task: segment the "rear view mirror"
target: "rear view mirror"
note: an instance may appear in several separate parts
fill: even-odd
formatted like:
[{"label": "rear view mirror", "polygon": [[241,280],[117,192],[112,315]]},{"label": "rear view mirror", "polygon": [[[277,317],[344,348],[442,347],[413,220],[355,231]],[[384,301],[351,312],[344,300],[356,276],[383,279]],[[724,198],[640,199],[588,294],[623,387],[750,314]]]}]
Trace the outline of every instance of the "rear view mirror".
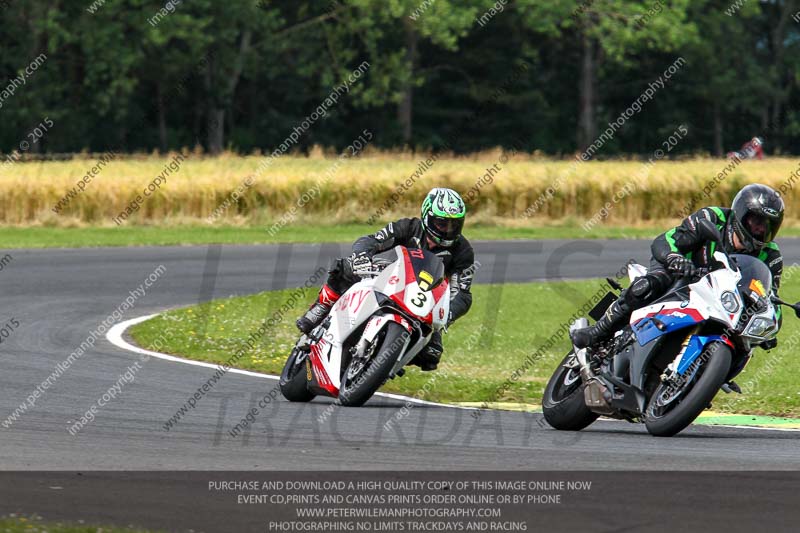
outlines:
[{"label": "rear view mirror", "polygon": [[800,301],[794,304],[790,304],[773,294],[774,295],[770,295],[770,299],[773,303],[790,307],[795,311],[795,315],[800,319]]}]

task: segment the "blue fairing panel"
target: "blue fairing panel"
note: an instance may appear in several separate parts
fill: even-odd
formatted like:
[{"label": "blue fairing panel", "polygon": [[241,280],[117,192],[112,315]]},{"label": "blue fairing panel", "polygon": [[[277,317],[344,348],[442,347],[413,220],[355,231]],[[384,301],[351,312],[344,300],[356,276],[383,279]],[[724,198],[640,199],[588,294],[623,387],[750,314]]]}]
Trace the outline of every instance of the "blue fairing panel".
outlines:
[{"label": "blue fairing panel", "polygon": [[[694,325],[701,321],[694,318],[688,314],[675,311],[670,311],[665,314],[657,314],[652,317],[645,318],[636,323],[632,328],[641,347],[660,336]],[[653,318],[664,324],[665,328],[661,331],[657,326]]]},{"label": "blue fairing panel", "polygon": [[687,369],[699,356],[702,352],[705,346],[710,343],[716,341],[724,341],[721,335],[699,336],[694,334],[690,339],[685,352],[678,366],[677,372],[682,375]]}]

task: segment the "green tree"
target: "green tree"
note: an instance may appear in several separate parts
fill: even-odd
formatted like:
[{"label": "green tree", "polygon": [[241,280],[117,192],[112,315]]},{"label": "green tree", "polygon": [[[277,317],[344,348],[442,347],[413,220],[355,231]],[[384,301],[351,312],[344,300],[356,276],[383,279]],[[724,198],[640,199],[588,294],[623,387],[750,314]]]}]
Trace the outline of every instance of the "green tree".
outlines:
[{"label": "green tree", "polygon": [[581,51],[580,71],[578,81],[579,91],[577,148],[582,151],[595,140],[597,133],[597,107],[602,95],[598,94],[598,71],[607,62],[607,68],[622,67],[636,62],[638,56],[652,51],[671,52],[697,38],[696,25],[686,16],[690,0],[682,0],[642,2],[631,0],[608,0],[602,1],[586,0],[580,3],[568,2],[539,2],[535,0],[517,0],[516,5],[526,24],[536,32],[574,41]]},{"label": "green tree", "polygon": [[389,103],[396,105],[396,116],[402,144],[410,144],[413,138],[414,90],[425,84],[432,65],[426,64],[421,47],[422,42],[446,50],[457,50],[459,40],[475,25],[475,18],[481,6],[489,3],[485,1],[467,0],[343,0],[336,6],[333,16],[334,24],[328,24],[326,36],[330,41],[331,66],[339,70],[326,69],[325,76],[332,80],[344,76],[342,65],[358,64],[357,58],[364,55],[370,63],[369,81],[354,93],[355,100],[364,107],[380,106]]}]

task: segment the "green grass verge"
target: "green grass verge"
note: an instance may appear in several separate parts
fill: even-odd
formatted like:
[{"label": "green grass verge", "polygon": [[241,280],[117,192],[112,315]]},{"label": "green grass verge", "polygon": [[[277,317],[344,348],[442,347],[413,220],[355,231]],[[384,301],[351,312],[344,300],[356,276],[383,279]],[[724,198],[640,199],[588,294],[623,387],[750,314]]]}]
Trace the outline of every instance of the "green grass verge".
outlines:
[{"label": "green grass verge", "polygon": [[[352,224],[328,225],[303,225],[286,226],[272,237],[267,231],[267,227],[209,226],[190,225],[182,226],[141,226],[64,228],[56,227],[0,227],[0,241],[5,249],[22,248],[68,248],[79,247],[167,245],[198,245],[216,243],[229,244],[302,243],[329,242],[351,242],[363,235],[375,232],[380,225]],[[656,229],[638,228],[598,228],[588,233],[576,225],[570,225],[523,228],[513,228],[498,226],[476,225],[469,227],[465,234],[472,240],[541,239],[615,238],[653,238],[660,232]]]},{"label": "green grass verge", "polygon": [[[214,243],[225,244],[311,243],[326,242],[352,242],[359,237],[376,231],[379,225],[353,224],[323,225],[298,224],[284,228],[271,237],[264,226],[210,226],[188,225],[99,227],[64,228],[58,227],[0,227],[0,239],[4,249],[26,248],[124,247],[129,246],[201,245]],[[664,230],[667,225],[656,227],[597,227],[586,233],[578,224],[566,224],[538,227],[511,227],[476,224],[468,227],[464,234],[471,240],[558,239],[652,239]],[[783,228],[781,237],[800,236],[800,228]]]},{"label": "green grass verge", "polygon": [[[504,383],[529,355],[535,351],[602,285],[598,280],[563,283],[508,284],[501,286],[481,285],[474,287],[474,304],[469,314],[458,321],[444,337],[445,352],[442,360],[448,373],[446,379],[438,379],[425,386],[437,373],[422,373],[415,367],[410,368],[404,377],[390,381],[381,390],[412,395],[426,389],[425,400],[449,402],[476,402],[489,401],[539,403],[545,385],[555,366],[570,346],[565,335],[527,371],[505,388]],[[130,332],[135,342],[144,347],[193,359],[221,363],[228,361],[263,319],[282,309],[282,319],[234,366],[278,375],[297,335],[293,322],[317,293],[309,288],[291,305],[292,290],[270,292],[216,301],[198,306],[170,311],[133,327]],[[786,416],[800,416],[800,394],[797,383],[800,372],[800,360],[786,343],[769,353],[759,349],[743,375],[737,380],[747,393],[741,396],[720,395],[713,405],[717,411]],[[780,339],[800,338],[799,322],[791,315],[786,317]],[[783,297],[793,300],[800,299],[800,286],[790,285],[781,292]],[[491,308],[498,308],[493,328]]]},{"label": "green grass verge", "polygon": [[9,517],[0,518],[0,533],[155,533],[149,530],[90,525],[76,524],[70,524],[47,522],[38,517],[21,517],[13,515]]}]

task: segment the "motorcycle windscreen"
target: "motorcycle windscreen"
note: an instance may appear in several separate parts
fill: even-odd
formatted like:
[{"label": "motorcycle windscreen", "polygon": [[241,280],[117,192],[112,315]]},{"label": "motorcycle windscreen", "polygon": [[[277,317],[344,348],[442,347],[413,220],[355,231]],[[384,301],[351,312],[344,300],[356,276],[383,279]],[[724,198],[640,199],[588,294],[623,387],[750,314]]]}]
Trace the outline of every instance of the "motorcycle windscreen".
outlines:
[{"label": "motorcycle windscreen", "polygon": [[445,273],[442,260],[436,255],[431,252],[420,249],[408,249],[408,253],[414,275],[421,290],[428,291],[438,286],[443,282]]},{"label": "motorcycle windscreen", "polygon": [[[418,281],[420,288],[425,291],[430,290],[441,284],[444,279],[444,266],[442,260],[436,255],[429,251],[416,248],[408,248],[407,252],[410,260],[412,273],[407,272],[406,275],[413,273],[414,278]],[[373,255],[373,263],[377,265],[386,266],[391,264],[398,260],[397,247],[383,252]],[[407,283],[414,280],[408,279]]]},{"label": "motorcycle windscreen", "polygon": [[738,284],[738,288],[743,295],[749,295],[755,300],[767,297],[772,293],[772,274],[768,267],[764,262],[757,258],[752,256],[740,254],[733,254],[731,257],[736,263],[740,270],[742,277]]},{"label": "motorcycle windscreen", "polygon": [[390,249],[376,254],[372,257],[373,264],[381,266],[387,266],[393,263],[398,260],[398,255],[395,248]]}]

